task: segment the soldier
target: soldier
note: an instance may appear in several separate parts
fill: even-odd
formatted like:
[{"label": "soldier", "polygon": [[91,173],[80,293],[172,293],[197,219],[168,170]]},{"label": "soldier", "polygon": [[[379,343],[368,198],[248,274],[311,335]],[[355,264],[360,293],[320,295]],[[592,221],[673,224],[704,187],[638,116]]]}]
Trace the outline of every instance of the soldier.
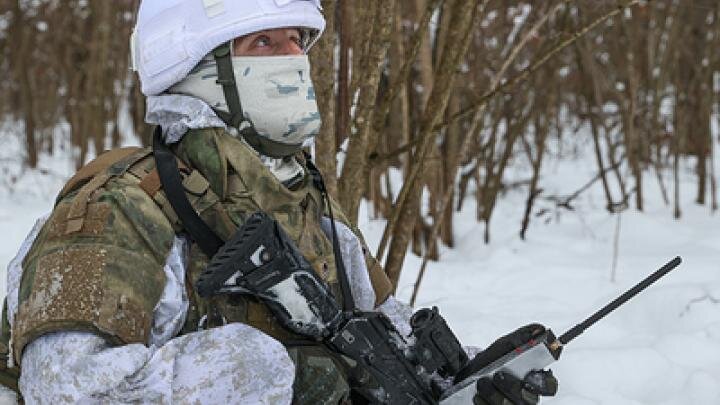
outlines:
[{"label": "soldier", "polygon": [[[130,148],[108,152],[80,170],[64,187],[50,216],[39,221],[10,266],[3,334],[8,365],[3,375],[10,377],[20,364],[19,391],[28,403],[267,403],[330,404],[349,403],[352,397],[346,361],[319,344],[303,340],[281,327],[263,303],[243,295],[225,295],[207,299],[198,296],[193,284],[209,260],[200,238],[193,238],[164,187],[152,149]],[[282,225],[318,274],[341,300],[337,262],[344,262],[356,308],[384,312],[404,335],[408,333],[409,310],[392,297],[390,283],[376,261],[368,255],[360,234],[334,206],[339,248],[334,250],[326,216],[329,208],[312,177],[312,165],[301,152],[319,131],[320,123],[306,53],[325,28],[318,0],[143,0],[132,42],[132,58],[147,99],[147,122],[158,127],[156,149],[167,146],[178,159],[184,190],[193,210],[221,239],[228,239],[250,214],[259,210],[270,214]],[[484,379],[477,404],[537,403],[528,385],[518,380],[502,387]],[[12,377],[0,381],[12,387]]]}]

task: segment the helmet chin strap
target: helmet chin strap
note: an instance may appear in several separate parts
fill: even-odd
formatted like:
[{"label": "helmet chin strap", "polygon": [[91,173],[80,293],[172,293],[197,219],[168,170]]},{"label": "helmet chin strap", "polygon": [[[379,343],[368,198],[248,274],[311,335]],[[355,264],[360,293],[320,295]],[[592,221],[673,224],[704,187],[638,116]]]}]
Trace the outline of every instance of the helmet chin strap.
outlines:
[{"label": "helmet chin strap", "polygon": [[228,108],[229,112],[222,111],[214,109],[218,116],[228,125],[235,128],[239,128],[241,123],[245,120],[238,92],[233,68],[231,51],[232,41],[230,41],[222,44],[213,50],[213,55],[216,61],[218,75],[217,84],[221,85]]},{"label": "helmet chin strap", "polygon": [[232,46],[232,40],[219,46],[213,50],[213,55],[216,62],[218,75],[217,84],[222,87],[224,95],[229,112],[213,108],[219,118],[229,126],[238,129],[240,134],[254,149],[263,154],[275,158],[280,158],[294,154],[301,148],[297,145],[287,145],[259,136],[255,128],[251,122],[245,119],[239,95],[233,67],[231,50]]}]

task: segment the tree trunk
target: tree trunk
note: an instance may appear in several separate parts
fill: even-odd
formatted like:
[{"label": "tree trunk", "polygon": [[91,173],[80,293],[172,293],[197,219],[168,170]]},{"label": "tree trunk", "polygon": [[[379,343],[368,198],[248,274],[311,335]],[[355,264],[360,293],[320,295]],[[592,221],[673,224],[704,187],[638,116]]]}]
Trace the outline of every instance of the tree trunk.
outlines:
[{"label": "tree trunk", "polygon": [[346,214],[352,223],[357,223],[357,218],[360,201],[365,191],[365,185],[369,169],[368,165],[370,153],[371,137],[374,109],[377,99],[378,87],[381,75],[381,66],[386,56],[393,19],[393,11],[395,7],[395,0],[382,0],[378,6],[375,17],[372,21],[373,31],[370,42],[371,44],[367,60],[362,71],[362,78],[358,79],[360,93],[356,110],[354,123],[357,131],[350,140],[341,176],[338,183],[339,196],[340,202]]},{"label": "tree trunk", "polygon": [[31,36],[26,31],[30,28],[28,23],[20,6],[20,2],[13,2],[13,23],[10,30],[10,39],[17,44],[17,52],[13,57],[15,64],[16,75],[20,78],[19,89],[19,96],[21,105],[22,117],[25,123],[25,136],[26,156],[25,163],[31,168],[36,168],[38,163],[38,149],[37,145],[34,100],[35,94],[32,84],[30,69],[35,65],[31,62],[33,49]]},{"label": "tree trunk", "polygon": [[[402,266],[409,242],[410,230],[417,216],[422,189],[423,167],[431,144],[434,140],[434,129],[444,114],[458,67],[468,48],[473,19],[476,13],[478,0],[463,2],[457,2],[453,8],[452,29],[448,35],[448,43],[452,45],[443,52],[443,59],[433,81],[434,87],[423,118],[418,137],[420,142],[410,174],[406,180],[400,193],[396,205],[385,232],[383,240],[392,235],[392,239],[385,268],[392,283],[396,288],[400,275]],[[382,258],[384,241],[381,241],[378,258]]]},{"label": "tree trunk", "polygon": [[313,67],[313,81],[316,91],[318,105],[322,118],[322,125],[315,143],[315,161],[318,167],[323,174],[327,189],[332,196],[337,197],[336,149],[335,100],[335,65],[334,61],[335,45],[335,17],[335,10],[336,0],[323,0],[322,4],[326,17],[326,34],[322,36],[310,53],[311,63]]}]

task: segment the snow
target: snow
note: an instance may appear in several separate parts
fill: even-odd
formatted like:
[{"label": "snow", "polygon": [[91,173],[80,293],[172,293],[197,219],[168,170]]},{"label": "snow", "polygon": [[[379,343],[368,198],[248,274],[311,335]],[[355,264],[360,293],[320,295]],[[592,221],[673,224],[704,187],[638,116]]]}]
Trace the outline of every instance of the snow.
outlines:
[{"label": "snow", "polygon": [[[611,274],[617,217],[607,213],[599,181],[575,201],[575,211],[559,210],[549,201],[540,200],[536,209],[549,209],[544,216],[532,217],[527,242],[518,237],[527,190],[519,187],[502,195],[491,224],[491,244],[483,244],[484,225],[475,221],[475,205],[470,191],[462,213],[455,218],[456,249],[441,248],[441,262],[429,264],[416,307],[438,306],[464,345],[487,345],[494,339],[522,325],[538,320],[560,335],[677,255],[683,256],[683,265],[570,343],[553,369],[561,384],[557,397],[541,402],[552,405],[720,404],[720,233],[715,230],[720,221],[707,207],[694,205],[695,185],[691,166],[686,165],[681,173],[682,219],[677,221],[672,218],[672,207],[663,205],[656,177],[649,172],[645,177],[646,210],[643,214],[631,209],[621,213],[617,269],[614,283]],[[0,225],[5,237],[0,247],[0,267],[5,268],[37,218],[52,209],[53,197],[74,169],[71,160],[41,155],[40,170],[20,173],[18,166],[21,136],[16,127],[0,129],[4,146],[0,152]],[[547,163],[540,181],[546,195],[569,195],[596,175],[595,162],[584,144],[579,143],[577,157]],[[421,260],[409,254],[397,293],[401,300],[409,300]],[[382,233],[384,221],[371,220],[367,204],[363,204],[360,224],[373,251]],[[527,164],[516,160],[505,178],[508,182],[529,178]],[[666,186],[672,191],[671,176],[666,176]],[[5,290],[5,278],[0,276],[0,289]]]},{"label": "snow", "polygon": [[308,299],[303,293],[297,279],[304,276],[294,276],[286,279],[269,289],[271,299],[273,300],[289,314],[290,321],[294,323],[297,331],[301,331],[303,335],[311,337],[322,335],[327,329],[323,321],[310,306]]},{"label": "snow", "polygon": [[[74,172],[74,165],[69,158],[53,158],[44,153],[39,156],[38,170],[25,170],[21,163],[24,158],[22,135],[24,130],[21,124],[6,121],[0,124],[0,138],[3,146],[0,150],[0,228],[5,236],[4,243],[0,243],[0,269],[6,269],[10,261],[15,255],[25,237],[30,231],[38,218],[48,213],[52,209],[54,198],[66,180]],[[55,154],[67,157],[68,151],[62,149],[67,139],[59,128],[56,132]],[[4,270],[0,281],[0,288],[4,298],[6,287],[6,274]]]}]

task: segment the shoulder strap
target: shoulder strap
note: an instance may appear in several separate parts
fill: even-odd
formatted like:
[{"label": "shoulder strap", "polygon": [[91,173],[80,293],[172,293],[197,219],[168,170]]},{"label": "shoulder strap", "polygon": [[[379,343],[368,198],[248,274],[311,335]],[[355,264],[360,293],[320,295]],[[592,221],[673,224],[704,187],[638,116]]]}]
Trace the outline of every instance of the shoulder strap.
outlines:
[{"label": "shoulder strap", "polygon": [[162,137],[162,127],[156,126],[153,136],[153,152],[161,184],[170,204],[183,225],[192,238],[209,258],[213,257],[225,242],[202,220],[189,201],[185,193],[175,155],[166,145]]}]

